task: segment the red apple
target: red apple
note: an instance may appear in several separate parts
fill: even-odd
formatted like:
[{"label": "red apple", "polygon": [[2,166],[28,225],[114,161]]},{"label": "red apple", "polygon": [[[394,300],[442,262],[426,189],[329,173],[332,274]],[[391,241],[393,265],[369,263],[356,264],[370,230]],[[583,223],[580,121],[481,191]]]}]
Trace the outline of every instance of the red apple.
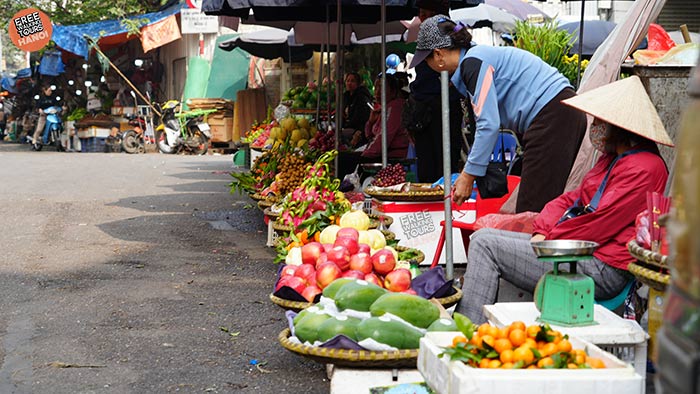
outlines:
[{"label": "red apple", "polygon": [[402,292],[403,293],[415,295],[417,295],[417,292],[411,288],[408,289]]},{"label": "red apple", "polygon": [[303,245],[301,249],[302,259],[303,264],[311,264],[315,266],[318,258],[320,254],[324,252],[324,249],[322,244],[318,242],[310,242],[310,243]]},{"label": "red apple", "polygon": [[411,272],[407,269],[403,268],[399,268],[390,272],[386,274],[384,282],[385,288],[393,292],[403,292],[409,289],[411,285]]},{"label": "red apple", "polygon": [[343,272],[349,268],[350,253],[346,247],[342,246],[334,246],[331,250],[326,252],[328,256],[328,261],[335,263]]},{"label": "red apple", "polygon": [[370,273],[365,275],[364,280],[370,283],[372,283],[380,287],[383,287],[383,284],[379,277],[375,274],[374,273]]},{"label": "red apple", "polygon": [[326,252],[326,253],[331,250],[334,246],[334,244],[324,243],[322,245],[324,248],[324,252]]},{"label": "red apple", "polygon": [[311,275],[315,274],[315,266],[311,264],[306,264],[306,263],[297,267],[294,276],[304,279]]},{"label": "red apple", "polygon": [[280,278],[287,276],[294,276],[294,274],[298,266],[290,265],[285,265],[282,269],[280,273]]},{"label": "red apple", "polygon": [[352,256],[357,253],[359,249],[359,245],[356,238],[354,238],[347,236],[343,236],[341,237],[337,237],[334,246],[344,246],[349,251]]},{"label": "red apple", "polygon": [[340,277],[342,270],[334,263],[329,261],[319,266],[316,272],[316,281],[319,288],[323,289],[329,284],[339,277]]},{"label": "red apple", "polygon": [[301,278],[294,276],[288,276],[290,277],[285,277],[280,280],[276,289],[276,292],[280,287],[286,286],[294,290],[300,295],[307,286],[305,281]]},{"label": "red apple", "polygon": [[349,264],[349,269],[359,271],[365,273],[363,274],[368,274],[372,272],[373,266],[370,255],[367,253],[360,252],[351,256]]},{"label": "red apple", "polygon": [[362,243],[359,244],[358,253],[367,253],[368,255],[371,254],[371,249],[370,245]]},{"label": "red apple", "polygon": [[305,288],[301,294],[308,302],[314,302],[316,295],[321,294],[322,290],[316,286],[314,285],[309,285],[306,289]]},{"label": "red apple", "polygon": [[365,274],[363,272],[355,270],[349,270],[345,272],[344,272],[341,277],[346,278],[353,278],[361,280],[364,280]]},{"label": "red apple", "polygon": [[328,258],[326,253],[324,252],[320,254],[316,262],[316,266],[315,264],[316,270],[322,264],[328,261]]},{"label": "red apple", "polygon": [[353,238],[357,242],[359,238],[359,232],[355,228],[349,227],[341,227],[336,234],[336,238],[347,237]]},{"label": "red apple", "polygon": [[396,260],[393,254],[390,250],[385,249],[381,249],[374,253],[371,257],[372,264],[375,272],[380,275],[385,275],[392,271],[396,264]]}]

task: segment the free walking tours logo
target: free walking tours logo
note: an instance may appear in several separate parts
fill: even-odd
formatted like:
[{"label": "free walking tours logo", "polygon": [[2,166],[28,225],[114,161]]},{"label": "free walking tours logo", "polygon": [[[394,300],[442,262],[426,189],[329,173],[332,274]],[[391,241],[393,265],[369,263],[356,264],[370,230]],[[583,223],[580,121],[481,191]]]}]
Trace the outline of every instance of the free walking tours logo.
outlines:
[{"label": "free walking tours logo", "polygon": [[43,48],[50,41],[52,33],[52,27],[50,19],[45,13],[35,8],[27,8],[15,14],[12,18],[9,24],[9,35],[13,43],[20,49],[29,52],[37,51]]}]

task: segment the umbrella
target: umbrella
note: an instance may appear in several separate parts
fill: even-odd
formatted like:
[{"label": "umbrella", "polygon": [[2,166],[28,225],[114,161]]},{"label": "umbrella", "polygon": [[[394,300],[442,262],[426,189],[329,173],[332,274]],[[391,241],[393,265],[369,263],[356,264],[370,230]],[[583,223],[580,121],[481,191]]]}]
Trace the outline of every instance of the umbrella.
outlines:
[{"label": "umbrella", "polygon": [[485,4],[499,8],[513,15],[522,20],[527,20],[550,19],[549,16],[538,8],[522,0],[485,0]]},{"label": "umbrella", "polygon": [[[614,29],[616,25],[614,22],[595,20],[587,20],[583,22],[583,44],[581,50],[581,54],[591,56],[595,51],[605,40]],[[579,46],[577,45],[579,38],[577,34],[582,23],[576,22],[564,23],[558,27],[558,29],[565,30],[574,35],[570,43],[574,46],[570,49],[570,54],[579,53]]]},{"label": "umbrella", "polygon": [[496,7],[485,4],[481,4],[475,7],[459,9],[450,11],[450,18],[456,22],[460,22],[472,28],[488,27],[495,31],[506,32],[513,30],[517,21],[521,19],[514,15]]},{"label": "umbrella", "polygon": [[286,62],[295,62],[306,61],[312,57],[314,50],[319,50],[318,46],[302,45],[295,43],[294,38],[294,33],[286,30],[274,28],[268,28],[261,30],[244,34],[234,38],[221,42],[218,46],[226,51],[230,51],[236,48],[240,48],[254,56],[269,59],[281,58]]}]

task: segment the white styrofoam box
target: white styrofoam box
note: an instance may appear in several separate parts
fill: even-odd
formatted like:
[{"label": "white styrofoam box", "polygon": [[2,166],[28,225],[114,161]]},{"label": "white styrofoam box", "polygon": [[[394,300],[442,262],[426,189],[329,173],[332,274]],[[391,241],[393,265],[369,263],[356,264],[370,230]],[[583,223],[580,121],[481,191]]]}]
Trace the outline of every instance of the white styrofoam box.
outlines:
[{"label": "white styrofoam box", "polygon": [[[426,255],[423,265],[430,265],[436,252],[442,227],[439,223],[445,219],[444,201],[418,202],[404,202],[384,201],[373,199],[372,204],[372,211],[378,213],[392,217],[393,223],[389,228],[400,241],[399,245],[420,250]],[[452,210],[454,219],[467,223],[475,223],[476,216],[475,200],[470,200]],[[458,264],[467,262],[466,252],[463,247],[461,230],[453,227],[453,261]],[[439,263],[444,265],[446,253],[444,248]]]},{"label": "white styrofoam box", "polygon": [[[624,360],[633,364],[636,370],[644,378],[646,373],[647,343],[648,336],[636,321],[622,318],[604,307],[596,304],[594,308],[594,319],[596,325],[576,327],[568,327],[549,324],[553,329],[572,335],[604,348]],[[484,313],[489,322],[498,326],[506,326],[515,321],[523,321],[526,325],[539,324],[536,319],[541,315],[533,302],[507,302],[484,306]]]},{"label": "white styrofoam box", "polygon": [[[471,368],[459,361],[449,361],[439,357],[445,347],[451,345],[453,339],[460,332],[429,332],[421,339],[418,360],[418,368],[431,388],[439,394],[483,394],[498,393],[539,394],[556,393],[579,394],[638,394],[644,392],[644,379],[636,373],[632,367],[591,343],[571,335],[570,340],[574,348],[584,348],[590,356],[600,358],[606,365],[606,369],[578,369],[574,370],[564,369],[558,370],[546,369],[534,370],[522,369],[516,370]],[[449,378],[445,379],[446,374]]]},{"label": "white styrofoam box", "polygon": [[87,102],[86,109],[89,111],[98,109],[102,107],[102,102],[100,99],[94,98],[96,99],[89,99]]},{"label": "white styrofoam box", "polygon": [[414,369],[400,369],[396,371],[396,376],[397,380],[393,380],[393,374],[392,369],[355,369],[335,367],[332,372],[330,394],[346,394],[369,393],[370,388],[388,386],[409,383],[423,383],[424,379],[420,372]]},{"label": "white styrofoam box", "polygon": [[252,168],[252,166],[255,162],[255,161],[258,157],[262,156],[262,150],[250,148],[250,166],[248,167]]},{"label": "white styrofoam box", "polygon": [[111,130],[110,128],[106,128],[93,126],[86,128],[78,129],[76,133],[79,138],[92,138],[90,137],[106,138],[110,136]]}]

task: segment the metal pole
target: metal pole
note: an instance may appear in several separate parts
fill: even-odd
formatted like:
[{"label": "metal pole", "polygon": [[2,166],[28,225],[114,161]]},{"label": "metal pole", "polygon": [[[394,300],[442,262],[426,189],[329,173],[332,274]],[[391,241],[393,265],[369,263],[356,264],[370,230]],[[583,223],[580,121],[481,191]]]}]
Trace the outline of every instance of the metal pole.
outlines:
[{"label": "metal pole", "polygon": [[584,29],[585,2],[586,0],[581,0],[581,14],[579,31],[578,50],[577,74],[576,83],[576,88],[577,90],[580,83],[581,73],[582,49],[583,45]]},{"label": "metal pole", "polygon": [[447,71],[441,71],[440,75],[441,87],[442,125],[443,157],[444,191],[444,204],[445,218],[444,222],[445,236],[445,257],[446,277],[448,280],[454,278],[453,251],[452,210],[452,202],[450,197],[452,185],[451,185],[450,136],[449,90],[449,77]]},{"label": "metal pole", "polygon": [[[335,101],[336,105],[335,110],[335,131],[334,135],[335,137],[334,148],[337,152],[339,149],[340,129],[338,128],[342,126],[342,108],[339,108],[341,90],[339,85],[337,85],[340,69],[340,61],[338,57],[342,56],[340,48],[342,37],[341,27],[342,19],[342,5],[341,0],[337,0],[337,24],[336,35],[337,39],[336,46],[336,70],[335,79],[333,83],[336,84],[335,89]],[[336,155],[334,160],[335,176],[338,177],[339,161],[339,155]]]},{"label": "metal pole", "polygon": [[381,68],[383,71],[381,81],[381,132],[382,154],[382,166],[386,168],[388,159],[387,139],[386,108],[386,65],[385,67],[386,58],[386,1],[382,0],[381,5]]}]

